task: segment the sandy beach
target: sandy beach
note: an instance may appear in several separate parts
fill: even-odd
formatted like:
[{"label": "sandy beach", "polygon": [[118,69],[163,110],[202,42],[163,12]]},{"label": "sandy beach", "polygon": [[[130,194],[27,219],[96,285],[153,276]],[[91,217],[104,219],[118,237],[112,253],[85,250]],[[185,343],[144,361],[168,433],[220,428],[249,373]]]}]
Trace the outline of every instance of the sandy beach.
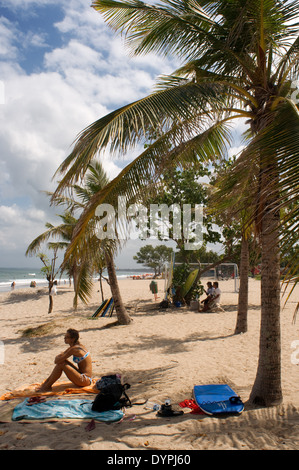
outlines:
[{"label": "sandy beach", "polygon": [[[149,281],[126,279],[119,282],[124,302],[133,320],[129,326],[114,325],[117,317],[90,319],[101,302],[98,282],[94,287],[93,297],[88,305],[80,304],[75,314],[72,308],[73,290],[67,285],[58,286],[58,292],[54,299],[53,314],[48,314],[48,297],[45,289],[26,289],[0,294],[0,339],[4,348],[4,363],[0,364],[0,395],[25,385],[42,382],[52,370],[54,357],[66,348],[63,338],[67,328],[74,328],[80,331],[80,340],[91,352],[93,364],[93,376],[98,378],[106,374],[121,373],[124,382],[132,384],[128,394],[134,403],[146,400],[162,402],[169,397],[174,405],[191,398],[194,385],[225,383],[231,386],[240,396],[246,405],[242,415],[220,418],[193,414],[185,407],[183,416],[168,418],[157,417],[155,412],[137,405],[127,409],[125,419],[119,423],[97,423],[92,431],[85,430],[87,421],[55,420],[48,422],[8,422],[0,424],[0,450],[24,449],[45,450],[73,449],[80,450],[194,450],[255,450],[259,449],[294,450],[299,448],[299,388],[298,383],[299,357],[294,348],[294,342],[299,340],[299,321],[292,323],[294,310],[299,297],[299,285],[281,315],[282,343],[282,382],[284,401],[279,407],[254,409],[246,403],[255,378],[258,357],[260,314],[260,280],[249,279],[248,333],[234,336],[238,297],[232,280],[221,281],[223,313],[198,313],[186,308],[160,310],[149,289]],[[44,326],[44,335],[27,337],[21,336],[25,329]],[[164,281],[158,280],[160,301],[163,297]],[[105,296],[110,297],[109,286],[105,285]],[[1,400],[0,408],[9,405]]]}]

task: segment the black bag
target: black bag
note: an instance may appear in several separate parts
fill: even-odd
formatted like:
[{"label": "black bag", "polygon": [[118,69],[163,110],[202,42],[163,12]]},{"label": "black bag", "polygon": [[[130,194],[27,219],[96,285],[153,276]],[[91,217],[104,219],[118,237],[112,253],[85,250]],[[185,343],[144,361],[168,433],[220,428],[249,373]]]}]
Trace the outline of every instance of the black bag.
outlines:
[{"label": "black bag", "polygon": [[97,411],[97,412],[121,409],[123,407],[131,407],[132,405],[130,400],[125,391],[130,388],[130,384],[113,383],[102,388],[96,397],[92,405],[92,411]]},{"label": "black bag", "polygon": [[118,374],[112,374],[114,375],[109,375],[101,377],[101,379],[97,380],[96,384],[96,388],[99,390],[101,390],[107,386],[113,384],[121,384],[121,380],[120,377],[122,377]]}]

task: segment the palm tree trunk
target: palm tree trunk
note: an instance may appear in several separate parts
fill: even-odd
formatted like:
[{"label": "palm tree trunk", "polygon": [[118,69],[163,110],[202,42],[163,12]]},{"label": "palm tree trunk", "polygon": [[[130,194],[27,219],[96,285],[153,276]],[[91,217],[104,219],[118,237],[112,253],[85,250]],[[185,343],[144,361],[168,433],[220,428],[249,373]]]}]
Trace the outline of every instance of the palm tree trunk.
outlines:
[{"label": "palm tree trunk", "polygon": [[76,310],[77,310],[78,304],[78,293],[79,275],[79,268],[75,262],[72,268],[73,286],[73,287],[75,294],[73,300],[73,309]]},{"label": "palm tree trunk", "polygon": [[274,181],[276,188],[274,192],[274,186],[269,182],[272,175],[272,181],[276,179],[270,169],[268,178],[268,182],[263,175],[264,182],[263,187],[267,184],[272,188],[272,196],[265,199],[263,210],[263,217],[261,221],[261,238],[262,252],[261,275],[261,313],[260,346],[259,358],[256,378],[250,396],[250,401],[255,404],[265,406],[274,406],[282,402],[281,377],[281,343],[280,320],[280,261],[279,238],[279,210],[276,204],[277,198],[277,182]]},{"label": "palm tree trunk", "polygon": [[247,325],[248,303],[248,282],[249,260],[249,253],[248,242],[243,233],[242,235],[241,247],[240,268],[240,286],[238,300],[238,308],[237,321],[235,329],[235,334],[238,334],[247,332]]},{"label": "palm tree trunk", "polygon": [[77,292],[78,287],[79,275],[79,271],[78,267],[76,263],[75,262],[72,269],[73,285],[74,292]]},{"label": "palm tree trunk", "polygon": [[48,280],[48,284],[49,300],[48,314],[52,313],[53,309],[53,296],[51,294],[52,289],[54,284],[53,279],[52,281],[49,275]]},{"label": "palm tree trunk", "polygon": [[117,317],[120,324],[125,325],[129,324],[132,321],[128,314],[123,303],[120,292],[114,264],[113,257],[109,253],[105,253],[105,258],[108,274],[109,279],[109,283],[115,307]]},{"label": "palm tree trunk", "polygon": [[102,300],[103,303],[104,299],[103,287],[102,280],[102,271],[101,269],[99,274],[100,274],[99,280],[100,284],[100,288]]}]

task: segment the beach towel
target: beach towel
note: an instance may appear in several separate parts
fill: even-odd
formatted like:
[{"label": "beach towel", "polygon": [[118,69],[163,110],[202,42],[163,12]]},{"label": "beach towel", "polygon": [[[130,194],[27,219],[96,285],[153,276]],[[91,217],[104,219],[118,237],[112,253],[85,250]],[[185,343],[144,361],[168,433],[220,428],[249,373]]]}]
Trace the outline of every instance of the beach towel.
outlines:
[{"label": "beach towel", "polygon": [[117,410],[101,412],[95,412],[91,410],[91,408],[93,401],[81,398],[82,399],[60,399],[43,401],[39,403],[30,404],[28,398],[27,398],[13,409],[12,421],[27,420],[42,420],[51,418],[58,419],[92,419],[97,421],[110,422],[120,421],[123,417],[123,413],[121,410]]},{"label": "beach towel", "polygon": [[46,392],[41,393],[43,394],[37,394],[36,389],[42,384],[38,383],[23,386],[23,387],[4,394],[0,397],[0,400],[8,400],[16,398],[24,397],[30,397],[38,395],[49,396],[71,395],[76,394],[90,394],[88,393],[97,394],[98,390],[95,385],[98,379],[96,377],[90,386],[82,387],[77,387],[71,382],[58,382],[52,386],[52,391]]}]

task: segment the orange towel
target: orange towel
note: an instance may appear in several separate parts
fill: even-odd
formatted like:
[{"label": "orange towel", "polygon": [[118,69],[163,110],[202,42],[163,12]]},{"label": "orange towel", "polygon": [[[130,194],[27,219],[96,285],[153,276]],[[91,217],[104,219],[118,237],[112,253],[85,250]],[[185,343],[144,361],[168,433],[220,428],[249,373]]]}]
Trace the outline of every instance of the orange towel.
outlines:
[{"label": "orange towel", "polygon": [[91,393],[96,394],[100,391],[96,388],[95,384],[98,379],[94,379],[91,385],[84,387],[76,387],[73,383],[69,382],[58,382],[52,386],[52,391],[41,393],[37,393],[36,390],[41,384],[38,383],[34,384],[26,385],[19,389],[14,390],[6,393],[0,396],[0,400],[8,400],[16,398],[24,397],[28,397],[40,395],[51,396],[77,394],[84,394]]}]

